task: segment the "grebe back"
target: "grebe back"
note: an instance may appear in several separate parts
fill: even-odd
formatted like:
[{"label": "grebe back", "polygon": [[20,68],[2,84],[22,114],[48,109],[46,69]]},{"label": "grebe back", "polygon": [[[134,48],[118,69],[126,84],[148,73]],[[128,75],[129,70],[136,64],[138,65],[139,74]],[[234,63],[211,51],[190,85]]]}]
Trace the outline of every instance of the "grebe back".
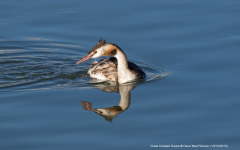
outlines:
[{"label": "grebe back", "polygon": [[92,58],[95,58],[103,56],[113,56],[115,57],[105,58],[98,62],[93,62],[90,67],[88,71],[88,73],[91,77],[96,78],[102,80],[108,80],[117,82],[120,84],[128,82],[135,79],[144,79],[146,76],[144,72],[135,64],[131,62],[127,61],[127,58],[125,54],[120,47],[119,47],[115,44],[108,43],[104,40],[100,39],[98,43],[91,49],[87,56],[86,56],[77,62],[76,64],[78,64]]}]

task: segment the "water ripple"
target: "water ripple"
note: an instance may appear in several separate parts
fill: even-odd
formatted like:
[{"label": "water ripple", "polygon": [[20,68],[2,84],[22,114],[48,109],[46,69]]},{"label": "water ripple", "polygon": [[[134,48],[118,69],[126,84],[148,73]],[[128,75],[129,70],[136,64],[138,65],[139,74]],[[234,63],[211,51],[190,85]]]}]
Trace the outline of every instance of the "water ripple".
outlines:
[{"label": "water ripple", "polygon": [[[10,41],[1,41],[0,52],[1,56],[0,65],[0,90],[10,91],[11,90],[32,90],[60,88],[91,88],[95,86],[100,86],[109,84],[109,83],[96,80],[90,78],[85,76],[90,65],[91,61],[84,62],[80,65],[75,64],[79,59],[87,53],[87,51],[82,50],[80,46],[72,46],[73,44],[57,42],[47,41],[40,41],[26,41],[20,42],[12,41],[12,45]],[[129,60],[136,63],[146,72],[147,76],[146,80],[142,81],[132,82],[131,84],[151,82],[166,77],[169,73],[159,68],[142,62],[138,60]],[[76,53],[80,55],[76,57]]]}]

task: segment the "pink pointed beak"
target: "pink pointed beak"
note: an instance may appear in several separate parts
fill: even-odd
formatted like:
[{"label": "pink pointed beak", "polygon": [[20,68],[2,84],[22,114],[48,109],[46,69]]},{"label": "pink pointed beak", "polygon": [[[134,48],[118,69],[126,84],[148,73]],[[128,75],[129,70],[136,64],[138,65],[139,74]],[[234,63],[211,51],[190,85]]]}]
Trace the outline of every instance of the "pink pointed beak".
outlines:
[{"label": "pink pointed beak", "polygon": [[77,64],[81,63],[92,58],[93,55],[88,55],[86,56],[80,60],[75,64]]}]

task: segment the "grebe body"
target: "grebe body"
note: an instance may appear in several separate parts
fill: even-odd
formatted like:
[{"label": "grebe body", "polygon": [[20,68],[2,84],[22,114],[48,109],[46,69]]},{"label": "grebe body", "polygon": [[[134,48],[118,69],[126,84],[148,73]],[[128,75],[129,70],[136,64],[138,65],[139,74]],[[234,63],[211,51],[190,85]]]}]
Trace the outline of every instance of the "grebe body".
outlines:
[{"label": "grebe body", "polygon": [[100,39],[98,43],[91,50],[88,54],[88,55],[83,58],[76,63],[78,64],[89,59],[104,56],[113,56],[115,57],[105,58],[98,62],[93,62],[90,67],[88,71],[88,73],[91,77],[96,78],[102,80],[108,80],[112,81],[117,82],[120,84],[128,82],[137,79],[144,79],[146,76],[144,72],[135,64],[131,62],[127,61],[127,58],[125,54],[121,49],[121,48],[114,44],[108,43],[107,44],[105,40]]}]

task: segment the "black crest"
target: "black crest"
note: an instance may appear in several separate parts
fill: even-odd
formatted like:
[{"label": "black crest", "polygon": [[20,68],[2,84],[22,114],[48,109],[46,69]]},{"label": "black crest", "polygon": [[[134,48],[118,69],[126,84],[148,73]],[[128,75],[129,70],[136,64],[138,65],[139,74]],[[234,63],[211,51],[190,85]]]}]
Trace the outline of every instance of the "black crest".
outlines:
[{"label": "black crest", "polygon": [[97,49],[101,47],[106,44],[106,40],[100,39],[99,39],[98,43],[96,44],[98,45],[96,45],[92,48],[88,54],[92,53],[93,52]]},{"label": "black crest", "polygon": [[99,38],[98,44],[103,45],[106,43],[106,40],[100,39]]}]

